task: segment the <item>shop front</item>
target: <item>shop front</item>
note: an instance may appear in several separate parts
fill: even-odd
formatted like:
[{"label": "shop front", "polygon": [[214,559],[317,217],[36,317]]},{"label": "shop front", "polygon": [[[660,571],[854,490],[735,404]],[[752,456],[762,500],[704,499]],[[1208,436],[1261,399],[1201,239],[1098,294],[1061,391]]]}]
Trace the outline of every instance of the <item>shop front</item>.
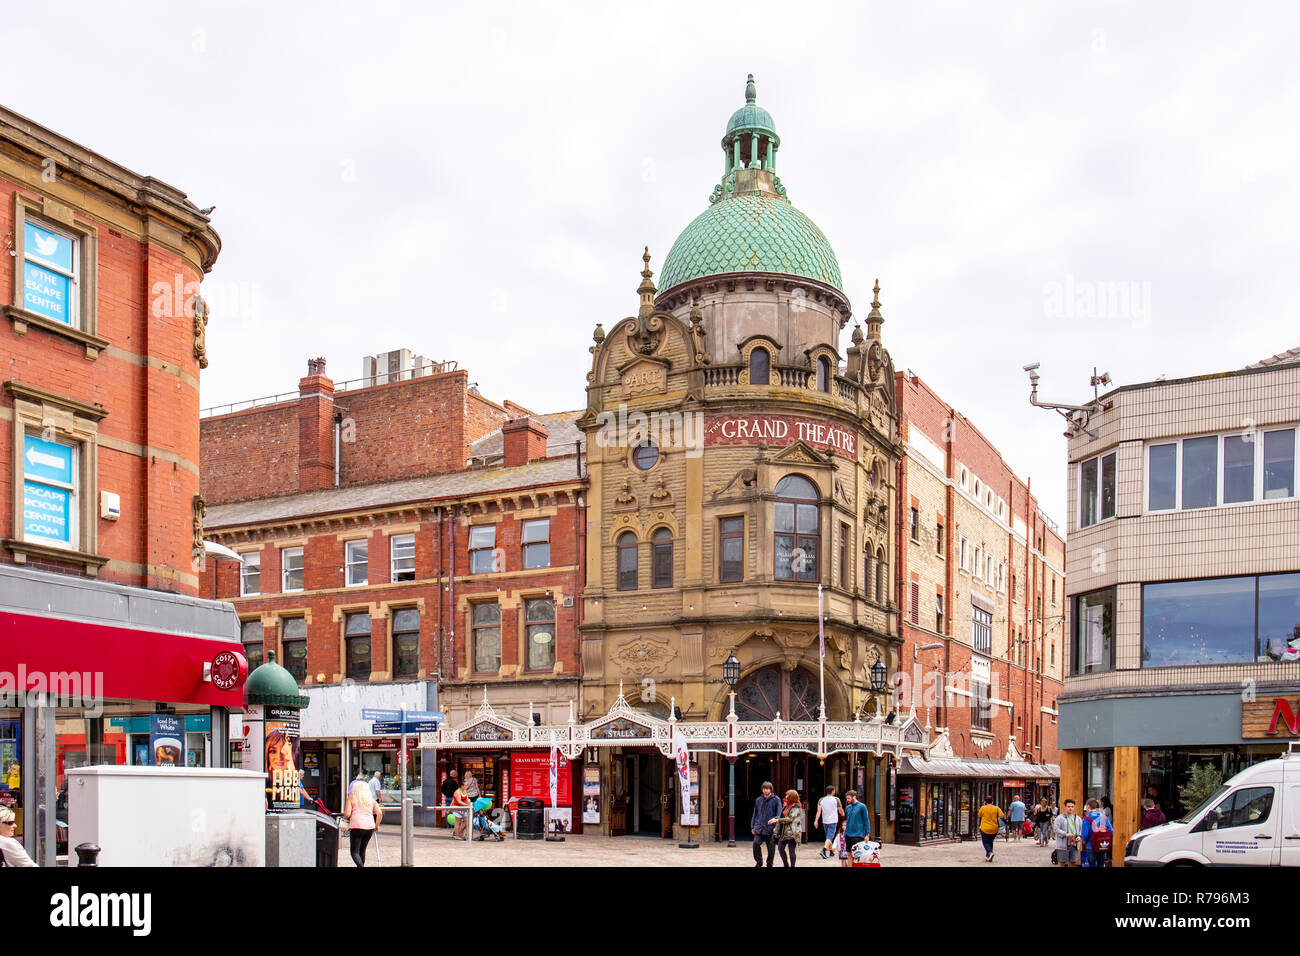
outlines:
[{"label": "shop front", "polygon": [[301,687],[301,692],[311,701],[300,716],[304,765],[303,785],[311,799],[320,798],[332,812],[342,811],[349,783],[361,772],[369,781],[377,770],[380,775],[380,801],[392,815],[398,813],[401,803],[402,775],[406,775],[407,792],[414,800],[416,825],[432,824],[432,820],[425,821],[420,796],[424,767],[416,735],[409,735],[406,756],[401,753],[400,737],[373,735],[373,721],[364,717],[365,710],[433,711],[437,709],[436,683],[429,681],[349,683]]},{"label": "shop front", "polygon": [[242,709],[247,666],[238,637],[238,618],[229,604],[0,565],[0,748],[0,804],[14,808],[19,825],[18,836],[36,861],[51,866],[66,850],[67,770],[92,765],[225,766],[230,711]]},{"label": "shop front", "polygon": [[965,760],[951,757],[923,759],[905,757],[898,768],[896,842],[916,844],[972,839],[977,836],[977,813],[987,798],[1005,811],[1017,796],[1028,806],[1045,796],[1054,802],[1060,771],[1055,765],[1040,765],[1017,761]]}]

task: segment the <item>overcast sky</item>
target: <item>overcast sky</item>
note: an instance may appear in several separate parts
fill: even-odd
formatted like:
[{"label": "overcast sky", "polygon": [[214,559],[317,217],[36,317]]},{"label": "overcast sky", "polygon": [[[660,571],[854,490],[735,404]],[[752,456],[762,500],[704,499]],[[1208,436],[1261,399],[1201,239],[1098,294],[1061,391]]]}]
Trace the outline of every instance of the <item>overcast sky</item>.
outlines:
[{"label": "overcast sky", "polygon": [[1080,402],[1095,364],[1120,384],[1234,368],[1300,344],[1295,275],[1300,252],[1300,75],[1293,56],[1300,11],[1295,5],[1123,4],[761,4],[398,3],[118,3],[19,4],[5,11],[5,105],[123,164],[176,186],[212,213],[225,247],[203,289],[213,308],[201,400],[208,406],[294,389],[309,356],[324,355],[336,381],[360,376],[362,356],[405,346],[431,358],[456,359],[486,396],[548,411],[583,407],[591,329],[634,313],[642,247],[649,244],[656,272],[676,236],[704,207],[722,168],[719,139],[751,73],[782,138],[781,175],[793,203],[817,222],[834,246],[856,315],[866,317],[873,279],[881,280],[886,344],[900,369],[911,368],[981,428],[1063,524],[1066,452],[1060,418],[1029,406],[1024,363],[1042,362],[1042,397]]}]

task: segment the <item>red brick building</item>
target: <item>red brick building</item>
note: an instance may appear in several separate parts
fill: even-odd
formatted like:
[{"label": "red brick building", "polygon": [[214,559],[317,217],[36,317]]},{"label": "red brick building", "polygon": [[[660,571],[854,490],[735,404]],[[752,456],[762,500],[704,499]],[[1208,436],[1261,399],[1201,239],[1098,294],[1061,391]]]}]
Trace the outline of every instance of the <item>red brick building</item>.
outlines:
[{"label": "red brick building", "polygon": [[[202,421],[202,465],[210,536],[240,554],[244,563],[215,565],[204,575],[205,594],[235,603],[251,663],[273,651],[313,700],[303,717],[308,790],[339,806],[343,784],[359,771],[380,773],[391,790],[400,766],[392,740],[373,737],[362,709],[442,709],[453,726],[465,723],[486,694],[498,714],[562,722],[578,693],[581,661],[578,630],[584,467],[575,413],[537,415],[513,403],[496,404],[482,397],[453,363],[402,362],[399,373],[376,372],[370,359],[366,378],[335,385],[320,359],[311,361],[297,393],[215,410]],[[480,753],[459,762],[473,767],[486,793],[503,800],[510,783],[508,751]],[[430,804],[441,774],[424,773],[414,739],[409,786],[429,785]]]},{"label": "red brick building", "polygon": [[[220,251],[220,241],[203,212],[180,191],[156,179],[139,175],[25,118],[0,107],[0,233],[7,253],[0,274],[0,575],[0,671],[17,678],[18,691],[62,687],[57,700],[0,698],[0,760],[21,767],[19,786],[0,785],[0,802],[21,809],[53,800],[66,768],[90,764],[151,762],[147,723],[160,706],[183,720],[185,762],[214,763],[224,751],[225,708],[242,705],[236,622],[231,607],[199,599],[199,571],[204,559],[199,473],[199,374],[206,365],[207,314],[197,289]],[[37,858],[52,862],[56,842],[52,816],[46,833],[24,833]],[[34,744],[43,729],[58,738],[52,763]],[[223,676],[214,684],[212,663],[222,652]]]},{"label": "red brick building", "polygon": [[[1027,803],[1043,795],[1052,796],[1058,775],[1057,702],[1061,689],[1064,648],[1064,542],[1054,523],[1040,509],[1028,482],[1018,478],[990,441],[972,423],[915,374],[896,374],[901,436],[906,446],[898,467],[899,532],[895,566],[896,602],[903,616],[899,698],[944,735],[931,761],[905,761],[899,772],[900,840],[920,841],[974,836],[973,813],[987,794],[1005,809],[1016,793]],[[912,819],[907,833],[901,821]]]}]

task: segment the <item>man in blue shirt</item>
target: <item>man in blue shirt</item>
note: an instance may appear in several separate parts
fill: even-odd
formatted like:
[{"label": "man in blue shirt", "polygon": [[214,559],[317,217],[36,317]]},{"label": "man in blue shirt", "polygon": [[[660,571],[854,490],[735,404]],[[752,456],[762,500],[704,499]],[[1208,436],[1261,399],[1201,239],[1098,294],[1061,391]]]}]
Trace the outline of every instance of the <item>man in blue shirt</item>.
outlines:
[{"label": "man in blue shirt", "polygon": [[851,790],[845,793],[845,849],[851,855],[853,845],[868,839],[870,832],[869,811],[865,803],[858,801],[856,790]]},{"label": "man in blue shirt", "polygon": [[1024,825],[1026,818],[1026,806],[1021,800],[1019,794],[1016,794],[1008,809],[1008,818],[1009,824],[1008,828],[1018,842],[1022,838]]}]

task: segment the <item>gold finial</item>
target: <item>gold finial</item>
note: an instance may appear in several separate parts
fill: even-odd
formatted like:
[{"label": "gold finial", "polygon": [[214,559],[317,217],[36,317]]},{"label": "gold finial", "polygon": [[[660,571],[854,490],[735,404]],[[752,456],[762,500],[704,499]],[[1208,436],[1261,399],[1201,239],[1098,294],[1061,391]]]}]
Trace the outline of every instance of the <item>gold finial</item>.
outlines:
[{"label": "gold finial", "polygon": [[645,278],[650,278],[654,273],[649,269],[649,265],[651,258],[647,245],[644,250],[643,257],[644,267],[641,275]]},{"label": "gold finial", "polygon": [[880,286],[878,278],[875,281],[873,292],[874,292],[873,300],[871,304],[874,309],[879,309],[881,304],[879,301],[879,296]]}]

